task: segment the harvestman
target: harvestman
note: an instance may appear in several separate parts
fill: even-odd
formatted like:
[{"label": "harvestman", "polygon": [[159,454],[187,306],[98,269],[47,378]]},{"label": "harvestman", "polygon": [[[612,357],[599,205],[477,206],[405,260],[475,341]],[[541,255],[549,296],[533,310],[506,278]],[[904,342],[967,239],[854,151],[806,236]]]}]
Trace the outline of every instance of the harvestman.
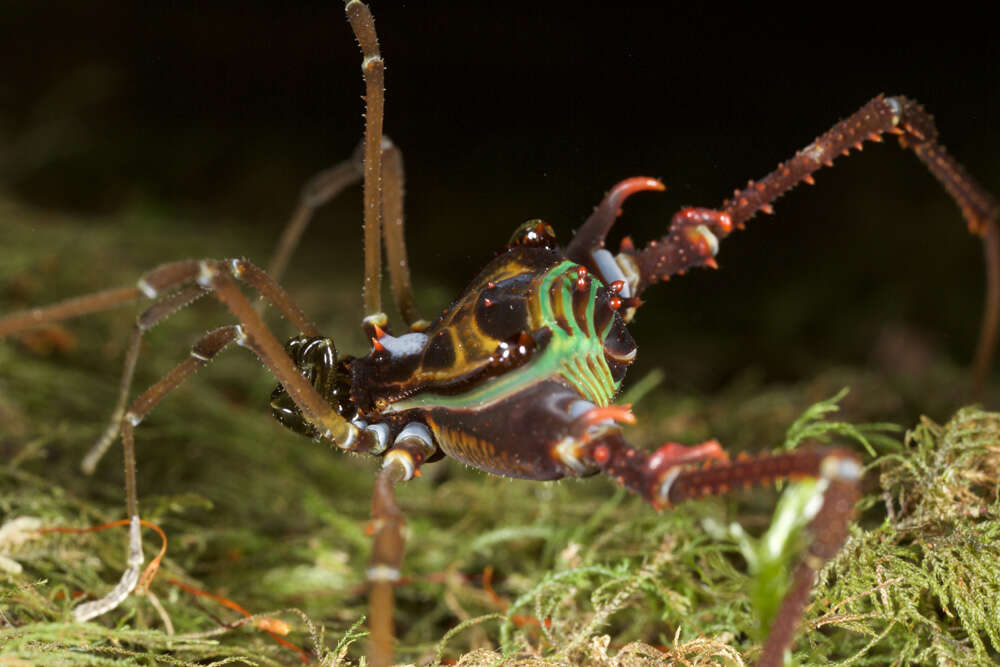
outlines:
[{"label": "harvestman", "polygon": [[[102,598],[76,606],[74,616],[82,622],[114,610],[137,585],[143,561],[135,470],[134,429],[165,396],[233,342],[252,351],[281,384],[272,395],[272,411],[283,425],[346,450],[384,456],[376,479],[372,510],[374,541],[370,570],[371,661],[378,666],[391,663],[393,587],[399,576],[403,552],[402,515],[394,500],[394,485],[409,479],[429,458],[447,455],[492,473],[535,480],[606,473],[659,509],[693,498],[790,477],[820,477],[827,485],[822,505],[810,524],[813,540],[796,569],[758,664],[776,667],[790,644],[817,569],[841,548],[856,497],[860,467],[855,454],[835,448],[816,448],[732,461],[715,440],[688,447],[670,442],[651,454],[628,445],[619,424],[635,421],[627,407],[612,404],[636,347],[625,326],[641,303],[639,297],[647,287],[700,266],[714,267],[719,241],[761,211],[771,214],[774,201],[838,156],[890,132],[912,149],[956,201],[972,232],[984,238],[988,271],[987,306],[974,366],[974,385],[980,386],[991,363],[1000,309],[1000,255],[994,199],[938,144],[932,118],[908,98],[878,96],[759,181],[737,192],[718,209],[684,208],[674,215],[667,235],[639,250],[627,239],[616,256],[604,248],[604,240],[628,195],[664,187],[655,178],[629,178],[616,185],[562,250],[547,224],[535,220],[521,226],[505,248],[435,322],[421,321],[414,303],[403,236],[401,152],[382,134],[384,67],[370,10],[360,0],[350,0],[345,10],[362,52],[366,111],[365,138],[356,155],[310,182],[266,272],[244,259],[178,261],[152,269],[133,286],[95,293],[0,318],[0,338],[51,322],[97,312],[146,298],[155,301],[138,318],[127,351],[119,398],[110,426],[83,462],[89,472],[120,431],[124,448],[126,505],[129,519],[128,566],[119,583]],[[332,339],[324,337],[277,282],[315,209],[358,180],[364,182],[364,328],[373,343],[367,356],[338,358]],[[238,322],[207,333],[195,343],[188,358],[128,405],[131,382],[144,332],[207,293],[226,305]],[[236,283],[252,287],[296,328],[299,334],[282,346]],[[391,290],[409,332],[391,336],[380,297],[382,248],[388,259]]]}]

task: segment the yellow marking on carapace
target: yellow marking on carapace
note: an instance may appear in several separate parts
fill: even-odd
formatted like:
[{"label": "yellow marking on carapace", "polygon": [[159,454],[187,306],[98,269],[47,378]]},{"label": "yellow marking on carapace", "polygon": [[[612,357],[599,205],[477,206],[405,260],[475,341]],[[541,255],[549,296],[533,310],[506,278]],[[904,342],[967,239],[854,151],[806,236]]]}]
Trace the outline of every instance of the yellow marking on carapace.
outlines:
[{"label": "yellow marking on carapace", "polygon": [[530,476],[535,471],[531,465],[518,461],[510,456],[508,452],[497,450],[494,444],[465,431],[442,425],[428,416],[427,421],[440,448],[449,456],[477,468],[490,472],[513,476]]},{"label": "yellow marking on carapace", "polygon": [[[470,387],[459,394],[438,394],[431,385],[419,392],[388,405],[385,412],[399,412],[415,408],[481,409],[501,401],[538,382],[557,377],[570,384],[580,392],[581,396],[599,406],[609,405],[618,389],[604,356],[604,341],[611,324],[602,332],[595,332],[593,321],[597,290],[604,286],[595,278],[590,283],[591,292],[585,319],[587,327],[582,330],[572,312],[572,301],[575,290],[577,264],[563,260],[543,272],[533,273],[530,285],[522,286],[527,310],[525,330],[532,332],[546,328],[552,333],[547,344],[524,365]],[[500,341],[484,334],[476,324],[474,315],[468,309],[473,307],[480,292],[467,292],[435,329],[448,331],[456,345],[456,361],[453,377],[471,376],[487,364]],[[563,330],[555,321],[557,311],[566,313],[565,319],[570,331]],[[413,379],[418,384],[427,379],[419,369]],[[559,290],[553,288],[563,282]]]}]

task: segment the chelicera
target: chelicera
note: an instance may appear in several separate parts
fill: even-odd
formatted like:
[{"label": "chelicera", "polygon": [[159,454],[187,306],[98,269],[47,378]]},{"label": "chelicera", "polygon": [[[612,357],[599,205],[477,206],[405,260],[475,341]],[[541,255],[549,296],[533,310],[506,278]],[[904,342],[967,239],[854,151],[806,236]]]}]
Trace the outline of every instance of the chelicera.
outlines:
[{"label": "chelicera", "polygon": [[[128,568],[118,585],[102,598],[76,606],[75,617],[83,622],[113,610],[135,588],[143,562],[135,471],[134,430],[161,399],[232,343],[252,351],[280,383],[269,399],[274,416],[283,426],[346,451],[381,456],[372,505],[374,548],[369,570],[372,664],[389,664],[393,653],[392,599],[403,556],[403,516],[393,496],[396,485],[412,478],[423,464],[447,456],[496,475],[534,480],[607,474],[660,510],[689,499],[791,477],[819,477],[827,483],[822,505],[811,524],[812,544],[796,571],[759,662],[777,666],[790,643],[817,568],[841,548],[862,471],[856,454],[842,449],[818,448],[732,461],[716,440],[689,446],[669,442],[650,454],[627,443],[622,425],[634,421],[628,406],[614,403],[637,349],[627,327],[649,286],[699,267],[715,268],[719,242],[759,212],[770,213],[776,199],[851,148],[893,133],[923,161],[956,201],[972,232],[985,238],[991,269],[991,299],[974,368],[980,382],[989,365],[997,326],[998,270],[997,204],[938,143],[932,118],[907,97],[876,97],[760,180],[738,191],[718,209],[685,207],[675,215],[665,236],[641,249],[626,238],[616,255],[605,248],[605,239],[629,195],[664,188],[655,178],[631,177],[613,187],[564,248],[548,224],[537,219],[522,224],[456,300],[431,322],[421,319],[414,304],[402,228],[402,163],[399,150],[382,135],[384,68],[370,11],[361,1],[350,0],[345,9],[363,54],[366,108],[365,138],[357,156],[319,175],[309,186],[267,272],[242,259],[188,260],[163,265],[143,275],[135,284],[0,318],[0,338],[32,327],[149,298],[154,301],[138,318],[126,359],[119,402],[108,430],[84,463],[90,469],[120,432],[125,456],[127,513],[130,521]],[[361,356],[342,356],[277,283],[313,210],[359,179],[364,183],[365,274],[363,326],[372,348]],[[128,398],[142,333],[195,299],[211,294],[228,308],[239,322],[207,333],[193,347],[189,358],[131,403]],[[251,286],[300,332],[284,344],[275,338],[236,282]],[[394,334],[380,302],[382,250],[388,259],[390,285],[405,326]]]}]

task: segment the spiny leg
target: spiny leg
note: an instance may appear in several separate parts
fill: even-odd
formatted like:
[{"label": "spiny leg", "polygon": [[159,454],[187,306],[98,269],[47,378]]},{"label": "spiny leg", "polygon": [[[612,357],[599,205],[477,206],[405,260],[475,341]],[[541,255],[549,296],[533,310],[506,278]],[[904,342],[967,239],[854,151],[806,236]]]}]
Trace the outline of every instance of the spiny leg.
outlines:
[{"label": "spiny leg", "polygon": [[[669,443],[651,455],[630,446],[616,429],[597,437],[585,445],[582,453],[587,460],[640,496],[657,509],[667,508],[689,499],[722,494],[754,484],[772,483],[778,480],[805,477],[819,478],[826,483],[822,504],[809,526],[812,537],[807,553],[796,568],[789,589],[781,603],[758,664],[762,667],[780,667],[785,652],[791,644],[816,573],[820,567],[837,553],[846,539],[848,523],[858,496],[861,467],[857,456],[850,451],[833,448],[816,448],[750,458],[729,462],[717,442],[709,441],[693,448]],[[691,466],[699,461],[712,464],[698,468]]]},{"label": "spiny leg", "polygon": [[997,220],[998,206],[994,199],[937,140],[938,132],[932,117],[918,103],[903,96],[886,97],[879,95],[846,119],[842,120],[787,162],[781,164],[770,174],[758,182],[749,181],[747,187],[724,202],[722,210],[728,214],[738,228],[760,211],[770,212],[770,205],[800,182],[812,183],[812,174],[825,165],[829,167],[838,156],[849,154],[850,149],[861,150],[864,140],[879,142],[884,133],[896,134],[902,147],[912,149],[953,198],[967,221],[970,232],[981,236]]},{"label": "spiny leg", "polygon": [[[1000,234],[996,224],[1000,209],[994,199],[938,141],[933,118],[917,103],[903,96],[887,97],[879,95],[849,117],[839,122],[760,181],[752,181],[724,202],[721,209],[684,208],[674,216],[666,236],[638,252],[627,238],[609,267],[613,273],[635,281],[632,297],[637,298],[647,287],[698,266],[716,267],[714,257],[720,239],[740,228],[758,212],[773,213],[773,202],[802,182],[813,184],[813,173],[825,166],[830,167],[838,156],[848,154],[851,148],[861,150],[864,141],[880,142],[886,132],[897,135],[902,146],[911,148],[955,201],[967,222],[970,232],[983,237],[987,283],[983,320],[972,369],[972,393],[978,395],[991,365],[1000,328]],[[594,224],[588,220],[570,247],[579,255],[601,253],[606,233],[617,214],[617,207],[601,204],[594,214],[603,218]],[[629,179],[612,190],[604,202],[609,201],[619,188],[636,179]],[[624,191],[626,197],[637,189]],[[592,231],[583,235],[585,227]]]},{"label": "spiny leg", "polygon": [[[996,224],[1000,208],[995,200],[937,140],[937,131],[932,117],[917,102],[901,96],[885,97],[879,95],[849,117],[843,120],[760,181],[752,182],[724,203],[720,212],[729,218],[733,226],[740,228],[759,211],[771,213],[773,202],[801,182],[812,184],[812,174],[823,166],[831,166],[836,157],[848,154],[851,148],[860,150],[865,140],[878,142],[885,133],[897,134],[901,146],[911,148],[955,201],[967,223],[970,232],[983,238],[987,284],[982,325],[973,361],[970,386],[973,397],[980,394],[995,351],[1000,320],[1000,240]],[[649,248],[635,255],[640,273],[655,282],[657,251]]]},{"label": "spiny leg", "polygon": [[383,467],[377,475],[374,487],[371,516],[372,520],[371,528],[374,539],[370,564],[366,574],[370,584],[369,599],[370,662],[375,667],[388,667],[392,662],[394,638],[394,587],[400,578],[405,542],[403,533],[404,519],[395,499],[395,487],[398,483],[410,480],[422,464],[436,449],[425,426],[415,423],[405,427],[385,456]]},{"label": "spiny leg", "polygon": [[[629,237],[623,238],[618,257],[613,256],[604,246],[606,235],[622,212],[621,208],[627,198],[640,191],[661,191],[665,189],[659,180],[647,177],[632,177],[619,182],[606,195],[591,215],[577,231],[566,250],[567,257],[586,266],[604,279],[608,284],[621,283],[618,293],[624,307],[622,314],[626,322],[631,320],[636,308],[642,303],[637,294],[643,287],[643,276],[634,260],[635,246]],[[659,269],[665,272],[683,274],[690,265],[702,265],[717,268],[714,257],[718,250],[718,236],[725,236],[733,227],[728,214],[707,209],[685,208],[673,216],[668,235],[663,240],[650,242],[649,248],[658,250]]]},{"label": "spiny leg", "polygon": [[[1000,208],[992,197],[946,150],[937,140],[937,131],[932,117],[913,101],[901,96],[887,98],[880,95],[822,135],[758,182],[750,181],[744,189],[735,191],[733,197],[726,200],[720,210],[702,209],[684,209],[701,212],[707,217],[714,213],[713,233],[723,239],[734,229],[740,229],[758,212],[773,213],[773,202],[802,182],[813,184],[812,174],[821,168],[831,166],[837,157],[849,154],[850,149],[862,150],[864,141],[881,142],[884,133],[897,134],[902,146],[911,148],[954,199],[973,234],[985,237],[989,229],[995,226]],[[675,264],[666,265],[666,255],[677,250],[677,240],[669,234],[657,244],[652,243],[633,257],[641,277],[639,291],[671,276],[671,272],[702,265],[705,258],[693,252],[686,267]]]}]

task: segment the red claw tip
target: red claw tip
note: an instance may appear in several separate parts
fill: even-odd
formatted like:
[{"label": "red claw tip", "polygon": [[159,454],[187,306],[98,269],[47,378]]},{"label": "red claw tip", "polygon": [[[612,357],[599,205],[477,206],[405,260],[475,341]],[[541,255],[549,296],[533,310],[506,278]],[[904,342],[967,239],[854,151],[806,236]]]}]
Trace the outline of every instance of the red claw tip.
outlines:
[{"label": "red claw tip", "polygon": [[718,269],[719,267],[717,261],[713,258],[709,258],[705,260],[704,265],[712,269]]},{"label": "red claw tip", "polygon": [[596,407],[589,410],[577,419],[582,423],[588,425],[592,425],[608,419],[618,422],[629,424],[636,424],[636,419],[634,415],[631,411],[631,404],[624,404],[622,405],[611,405],[603,407]]},{"label": "red claw tip", "polygon": [[644,191],[661,191],[665,190],[665,186],[660,180],[649,177],[631,177],[620,182],[613,187],[610,194],[614,196],[625,198],[637,192]]},{"label": "red claw tip", "polygon": [[386,349],[384,345],[376,338],[373,336],[371,340],[374,353],[375,352],[384,352]]},{"label": "red claw tip", "polygon": [[380,339],[386,335],[384,330],[377,324],[373,324],[376,339]]}]

